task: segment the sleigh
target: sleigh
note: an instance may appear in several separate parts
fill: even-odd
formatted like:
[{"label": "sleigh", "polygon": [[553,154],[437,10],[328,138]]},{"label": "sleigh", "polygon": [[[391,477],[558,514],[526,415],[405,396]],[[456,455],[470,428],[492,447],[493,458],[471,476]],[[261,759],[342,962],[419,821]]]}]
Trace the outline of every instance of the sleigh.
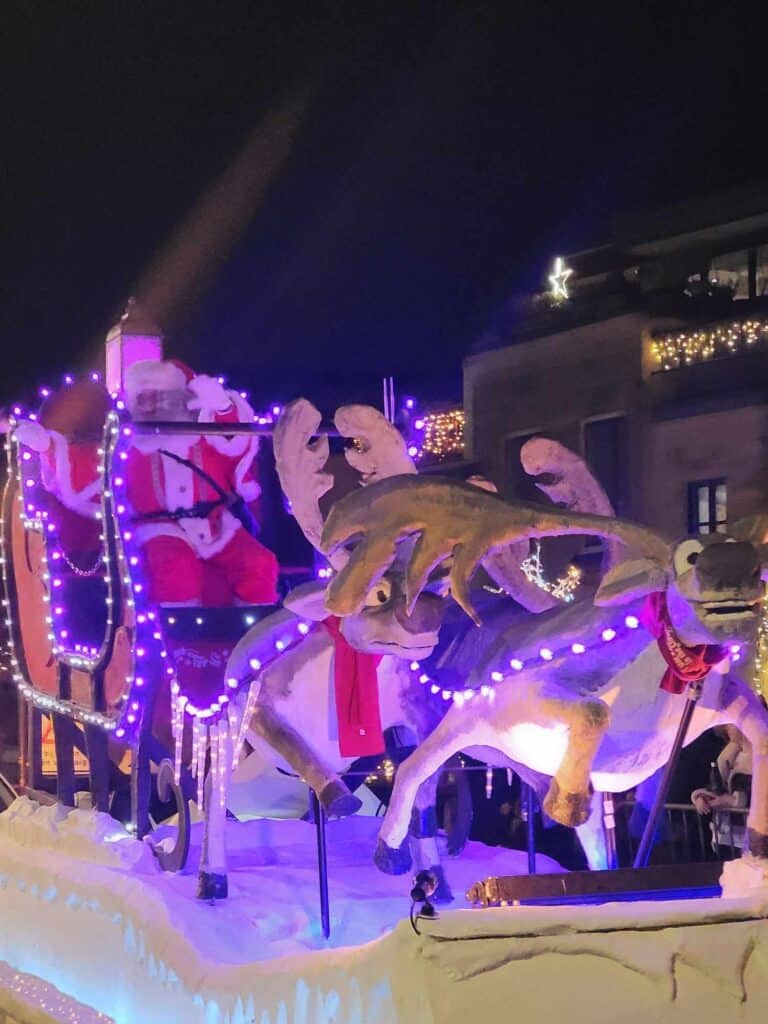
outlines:
[{"label": "sleigh", "polygon": [[[14,680],[28,707],[22,786],[28,789],[50,788],[50,773],[55,773],[56,798],[64,805],[75,806],[77,790],[89,789],[93,806],[125,820],[139,838],[150,830],[153,765],[160,768],[157,776],[160,799],[173,797],[179,815],[181,840],[170,854],[157,850],[162,866],[176,870],[183,866],[188,846],[188,800],[201,801],[207,754],[200,739],[203,729],[195,727],[192,766],[197,779],[182,764],[182,742],[173,749],[172,736],[180,724],[167,715],[169,693],[184,692],[200,711],[198,722],[212,721],[237,694],[225,684],[224,671],[230,652],[242,635],[259,619],[274,610],[273,606],[233,607],[226,582],[213,566],[204,565],[204,607],[162,611],[149,604],[123,496],[125,482],[120,473],[132,430],[114,410],[107,415],[100,450],[100,507],[87,551],[73,542],[69,513],[43,485],[39,458],[14,440],[12,428],[6,440],[8,475],[3,497],[2,530],[2,575]],[[227,434],[266,432],[250,424],[233,424],[226,427]],[[52,732],[53,756],[44,757],[42,739]],[[194,425],[167,424],[163,431],[193,431]]]}]

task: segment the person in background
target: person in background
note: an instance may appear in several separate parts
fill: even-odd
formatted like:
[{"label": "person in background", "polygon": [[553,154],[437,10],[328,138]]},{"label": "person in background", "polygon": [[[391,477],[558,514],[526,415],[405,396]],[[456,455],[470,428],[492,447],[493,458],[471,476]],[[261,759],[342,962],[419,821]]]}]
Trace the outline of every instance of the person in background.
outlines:
[{"label": "person in background", "polygon": [[691,800],[699,814],[711,816],[710,826],[713,834],[713,847],[720,856],[726,858],[735,856],[737,850],[743,849],[746,827],[746,812],[750,804],[752,767],[752,752],[750,743],[734,725],[724,726],[726,744],[716,761],[711,764],[709,787],[695,789],[691,795]]}]

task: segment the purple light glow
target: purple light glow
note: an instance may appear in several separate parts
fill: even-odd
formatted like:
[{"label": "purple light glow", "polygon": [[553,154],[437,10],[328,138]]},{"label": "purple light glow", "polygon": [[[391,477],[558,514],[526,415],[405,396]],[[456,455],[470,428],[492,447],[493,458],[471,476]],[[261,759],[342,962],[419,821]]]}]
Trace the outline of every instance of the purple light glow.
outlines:
[{"label": "purple light glow", "polygon": [[415,400],[410,397],[405,399],[405,406],[408,410],[412,410],[415,406]]},{"label": "purple light glow", "polygon": [[70,385],[74,383],[74,379],[72,375],[68,374],[64,376],[63,381],[65,385]]}]

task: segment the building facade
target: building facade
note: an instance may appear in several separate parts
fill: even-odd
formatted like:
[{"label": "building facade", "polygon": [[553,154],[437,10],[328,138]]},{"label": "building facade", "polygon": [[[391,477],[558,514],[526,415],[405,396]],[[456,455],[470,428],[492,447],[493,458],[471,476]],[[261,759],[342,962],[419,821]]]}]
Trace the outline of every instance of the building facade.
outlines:
[{"label": "building facade", "polygon": [[768,188],[766,184],[617,224],[613,238],[602,247],[558,259],[543,292],[510,301],[464,363],[464,463],[490,477],[507,495],[535,499],[537,492],[519,466],[519,449],[530,436],[549,436],[584,454],[620,513],[675,535],[723,530],[728,522],[768,506]]}]

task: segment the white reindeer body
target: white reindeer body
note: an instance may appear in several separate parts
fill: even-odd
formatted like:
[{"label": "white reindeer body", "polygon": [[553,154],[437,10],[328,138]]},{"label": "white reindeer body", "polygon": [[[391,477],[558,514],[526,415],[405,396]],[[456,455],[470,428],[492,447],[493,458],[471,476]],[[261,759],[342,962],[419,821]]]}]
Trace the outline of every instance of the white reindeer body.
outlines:
[{"label": "white reindeer body", "polygon": [[[668,760],[686,697],[669,693],[658,687],[666,666],[654,639],[650,638],[637,656],[613,676],[606,686],[590,694],[604,702],[610,710],[610,721],[593,761],[591,781],[595,789],[604,792],[624,792],[650,776]],[[537,713],[543,700],[573,701],[585,696],[583,690],[558,684],[558,664],[516,673],[496,685],[494,698],[483,717],[481,735],[493,733],[494,741],[486,746],[465,748],[469,755],[503,768],[508,762],[523,764],[544,775],[554,776],[560,767],[568,745],[568,726]],[[721,720],[719,709],[725,676],[714,669],[704,680],[701,698],[686,739],[689,743]],[[462,708],[448,713],[458,719],[462,714]],[[499,759],[498,749],[507,756]]]},{"label": "white reindeer body", "polygon": [[[340,754],[334,680],[334,644],[329,634],[323,628],[315,628],[294,648],[286,652],[264,669],[255,684],[257,701],[266,703],[298,733],[311,741],[313,752],[329,772],[342,774],[349,769],[354,759]],[[403,706],[403,689],[409,682],[407,670],[400,659],[384,655],[377,668],[380,715],[383,729],[401,725],[411,725]],[[248,742],[268,760],[284,771],[294,772],[295,768],[262,738],[250,732]]]}]

